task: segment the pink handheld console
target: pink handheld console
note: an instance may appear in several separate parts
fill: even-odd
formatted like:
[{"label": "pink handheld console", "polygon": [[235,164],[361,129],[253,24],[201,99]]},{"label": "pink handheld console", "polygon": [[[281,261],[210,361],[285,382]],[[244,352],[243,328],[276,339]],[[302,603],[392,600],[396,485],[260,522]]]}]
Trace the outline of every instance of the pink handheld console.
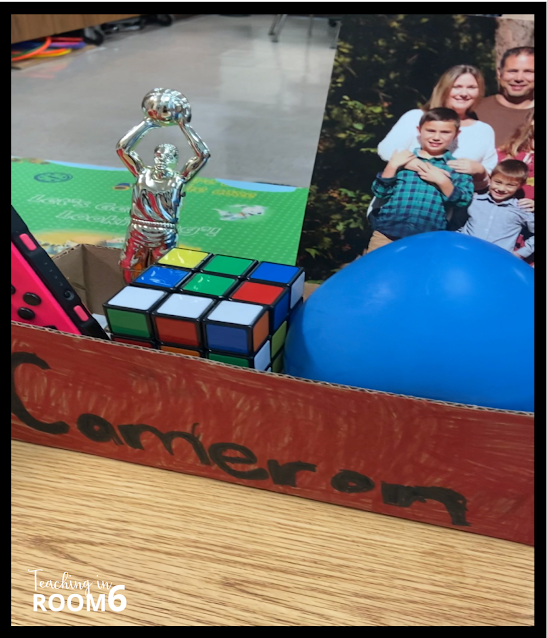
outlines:
[{"label": "pink handheld console", "polygon": [[11,284],[11,320],[28,323],[39,326],[52,328],[75,334],[81,334],[80,330],[73,323],[53,296],[26,261],[12,242],[11,245],[11,261],[12,283],[15,279],[16,285]]},{"label": "pink handheld console", "polygon": [[12,320],[55,329],[74,334],[91,336],[108,340],[107,335],[85,307],[71,285],[45,251],[40,246],[12,205],[11,210],[11,316]]}]

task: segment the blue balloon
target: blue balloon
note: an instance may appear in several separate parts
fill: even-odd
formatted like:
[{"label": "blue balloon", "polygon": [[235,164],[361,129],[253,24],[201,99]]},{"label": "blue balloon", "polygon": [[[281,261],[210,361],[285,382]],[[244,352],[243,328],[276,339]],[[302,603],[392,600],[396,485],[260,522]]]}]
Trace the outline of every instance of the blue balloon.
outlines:
[{"label": "blue balloon", "polygon": [[534,269],[507,251],[482,240],[453,232],[441,231],[412,236],[378,249],[352,263],[322,284],[299,309],[290,325],[285,348],[285,373],[298,377],[411,396],[492,408],[534,412]]}]

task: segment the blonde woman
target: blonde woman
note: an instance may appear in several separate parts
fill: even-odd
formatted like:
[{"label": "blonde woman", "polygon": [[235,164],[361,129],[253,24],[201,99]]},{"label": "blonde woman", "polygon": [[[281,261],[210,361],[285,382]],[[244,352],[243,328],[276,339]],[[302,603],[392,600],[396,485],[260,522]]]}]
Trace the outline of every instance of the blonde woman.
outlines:
[{"label": "blonde woman", "polygon": [[[433,90],[430,100],[420,109],[412,109],[401,117],[378,147],[378,155],[387,162],[396,150],[413,150],[420,147],[418,125],[423,113],[433,108],[443,107],[454,109],[461,120],[460,133],[449,150],[456,159],[447,162],[457,173],[466,173],[473,176],[476,191],[484,188],[488,183],[488,177],[498,161],[495,145],[495,134],[491,126],[476,119],[473,111],[483,97],[485,92],[483,75],[477,68],[469,65],[457,65],[449,69],[441,76]],[[412,164],[406,168],[415,168]]]}]

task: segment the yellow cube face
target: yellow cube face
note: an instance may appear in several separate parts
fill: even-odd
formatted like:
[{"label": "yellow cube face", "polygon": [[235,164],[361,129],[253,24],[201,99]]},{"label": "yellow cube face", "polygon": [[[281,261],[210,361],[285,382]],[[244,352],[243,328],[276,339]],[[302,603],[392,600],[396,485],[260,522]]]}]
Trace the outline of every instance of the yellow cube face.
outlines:
[{"label": "yellow cube face", "polygon": [[164,265],[173,267],[190,268],[194,268],[201,264],[209,255],[209,253],[180,248],[173,248],[161,258],[159,259],[158,263]]}]

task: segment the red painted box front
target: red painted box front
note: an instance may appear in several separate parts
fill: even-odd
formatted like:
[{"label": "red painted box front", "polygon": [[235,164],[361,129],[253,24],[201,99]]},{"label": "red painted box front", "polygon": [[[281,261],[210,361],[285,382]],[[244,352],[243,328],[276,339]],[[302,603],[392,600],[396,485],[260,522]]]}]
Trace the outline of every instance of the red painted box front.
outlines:
[{"label": "red painted box front", "polygon": [[505,539],[533,545],[533,415],[488,410],[305,381],[238,368],[204,360],[65,334],[15,323],[12,327],[12,436],[17,439],[218,479]]}]

